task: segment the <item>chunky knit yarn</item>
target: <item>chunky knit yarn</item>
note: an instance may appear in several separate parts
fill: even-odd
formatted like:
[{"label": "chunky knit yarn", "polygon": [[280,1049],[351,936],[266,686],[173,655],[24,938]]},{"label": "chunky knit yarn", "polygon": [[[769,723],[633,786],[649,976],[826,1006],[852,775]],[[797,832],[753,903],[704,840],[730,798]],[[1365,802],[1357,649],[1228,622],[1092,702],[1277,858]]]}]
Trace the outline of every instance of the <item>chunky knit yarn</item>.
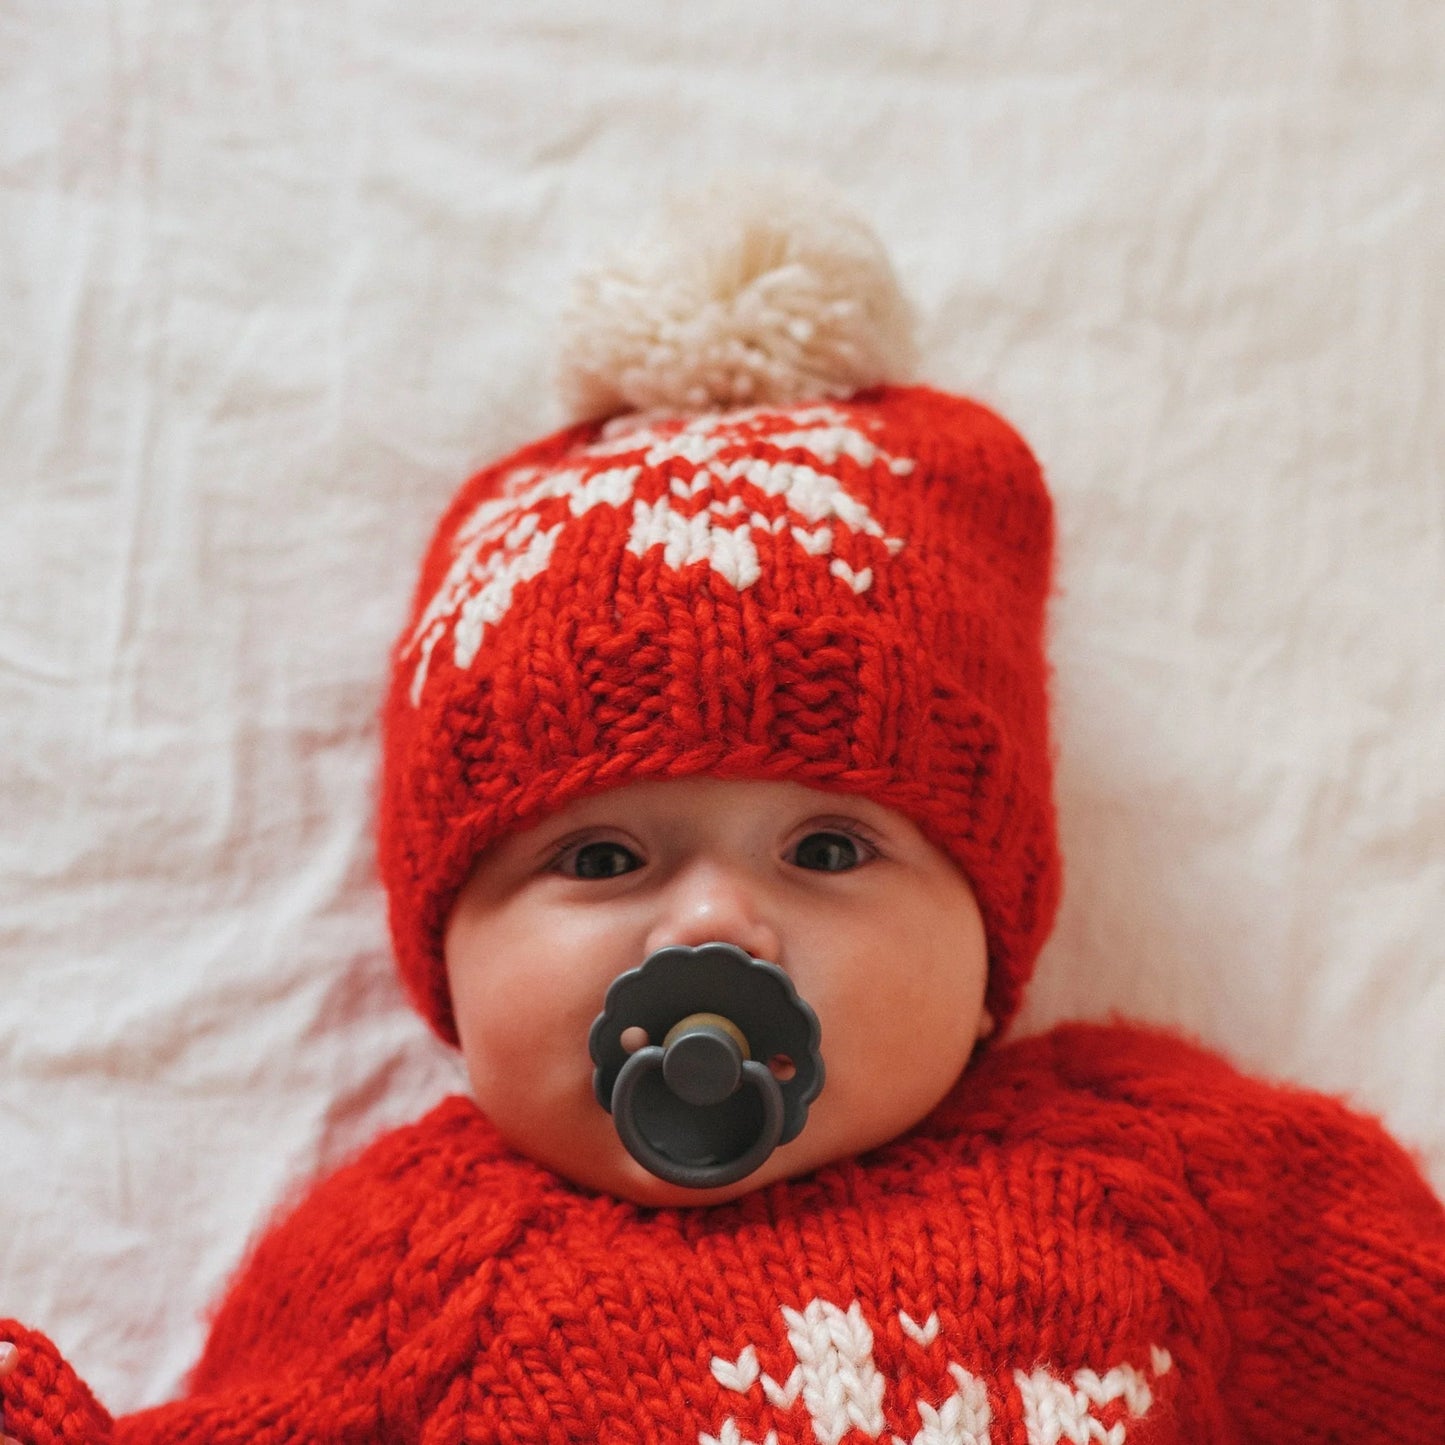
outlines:
[{"label": "chunky knit yarn", "polygon": [[487,1445],[894,1445],[1220,1445],[1231,1442],[1439,1445],[1445,1420],[1445,1214],[1408,1158],[1374,1123],[1317,1094],[1254,1082],[1181,1039],[1120,1027],[1073,1026],[992,1051],[918,1129],[874,1153],[703,1211],[652,1211],[581,1191],[507,1150],[468,1100],[450,1099],[417,1124],[386,1136],[331,1178],[260,1242],[219,1311],[186,1399],[112,1423],[44,1338],[0,1321],[25,1352],[20,1374],[3,1384],[10,1431],[26,1445],[217,1445],[221,1442],[483,1442]]},{"label": "chunky knit yarn", "polygon": [[923,388],[879,387],[840,401],[583,424],[531,445],[471,478],[445,513],[425,561],[411,619],[398,644],[387,710],[379,853],[400,970],[414,1000],[442,1037],[455,1038],[440,947],[446,917],[467,871],[489,843],[582,795],[625,782],[696,775],[783,780],[863,795],[904,813],[959,863],[978,897],[990,944],[989,1008],[1001,1025],[1011,1016],[1053,917],[1060,880],[1051,781],[1042,631],[1052,552],[1052,509],[1033,455],[1011,427],[976,403]]}]

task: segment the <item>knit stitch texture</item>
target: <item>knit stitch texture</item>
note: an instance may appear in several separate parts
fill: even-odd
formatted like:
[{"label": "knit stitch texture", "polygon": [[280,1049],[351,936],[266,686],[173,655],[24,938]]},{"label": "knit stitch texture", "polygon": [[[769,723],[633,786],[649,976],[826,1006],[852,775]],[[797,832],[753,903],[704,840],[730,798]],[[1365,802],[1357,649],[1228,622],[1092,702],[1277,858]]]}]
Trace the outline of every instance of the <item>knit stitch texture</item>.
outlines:
[{"label": "knit stitch texture", "polygon": [[417,1124],[389,1134],[328,1180],[259,1243],[219,1310],[187,1398],[113,1423],[43,1337],[0,1322],[25,1352],[20,1374],[3,1384],[10,1430],[26,1445],[279,1445],[283,1442],[484,1442],[488,1445],[862,1445],[871,1440],[926,1445],[1223,1445],[1227,1442],[1439,1445],[1445,1412],[1445,1215],[1407,1156],[1375,1124],[1321,1095],[1254,1081],[1181,1039],[1130,1028],[1078,1025],[992,1051],[918,1129],[874,1153],[703,1211],[654,1211],[581,1191],[507,1150],[469,1100],[449,1099]]}]

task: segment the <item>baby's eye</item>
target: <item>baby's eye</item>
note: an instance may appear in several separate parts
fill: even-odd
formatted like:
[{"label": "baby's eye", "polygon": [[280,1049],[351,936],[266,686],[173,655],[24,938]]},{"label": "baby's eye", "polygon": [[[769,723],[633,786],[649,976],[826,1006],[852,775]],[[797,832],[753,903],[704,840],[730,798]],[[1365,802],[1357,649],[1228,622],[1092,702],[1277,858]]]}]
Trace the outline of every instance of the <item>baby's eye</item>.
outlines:
[{"label": "baby's eye", "polygon": [[797,866],[811,870],[829,872],[843,872],[857,867],[872,854],[867,845],[860,840],[838,831],[818,831],[804,836],[795,847],[792,860]]},{"label": "baby's eye", "polygon": [[633,871],[642,866],[642,861],[634,852],[620,843],[609,841],[599,841],[580,845],[567,851],[556,863],[557,870],[570,877],[585,880],[611,879]]}]

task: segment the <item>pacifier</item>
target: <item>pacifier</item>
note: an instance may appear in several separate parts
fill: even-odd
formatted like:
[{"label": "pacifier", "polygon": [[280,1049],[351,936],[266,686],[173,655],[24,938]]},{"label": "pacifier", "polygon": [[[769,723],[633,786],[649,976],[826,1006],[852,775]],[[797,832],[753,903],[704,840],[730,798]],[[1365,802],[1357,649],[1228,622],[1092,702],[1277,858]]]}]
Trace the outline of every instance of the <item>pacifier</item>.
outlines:
[{"label": "pacifier", "polygon": [[825,1080],[818,1019],[782,970],[730,944],[710,943],[696,947],[666,946],[614,980],[589,1034],[595,1098],[612,1115],[619,1137],[631,1156],[659,1179],[699,1190],[730,1184],[754,1172],[778,1146],[797,1137]]}]

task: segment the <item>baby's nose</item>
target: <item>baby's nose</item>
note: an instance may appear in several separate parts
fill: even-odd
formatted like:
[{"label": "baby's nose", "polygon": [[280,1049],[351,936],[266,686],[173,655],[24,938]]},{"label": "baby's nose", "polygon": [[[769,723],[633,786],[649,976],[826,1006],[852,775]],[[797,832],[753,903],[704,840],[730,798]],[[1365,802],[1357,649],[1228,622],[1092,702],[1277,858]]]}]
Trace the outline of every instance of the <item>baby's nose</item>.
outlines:
[{"label": "baby's nose", "polygon": [[780,963],[780,939],[758,886],[737,873],[710,865],[701,865],[682,874],[669,891],[647,939],[647,955],[666,945],[698,946],[711,942],[730,943],[765,961]]}]

